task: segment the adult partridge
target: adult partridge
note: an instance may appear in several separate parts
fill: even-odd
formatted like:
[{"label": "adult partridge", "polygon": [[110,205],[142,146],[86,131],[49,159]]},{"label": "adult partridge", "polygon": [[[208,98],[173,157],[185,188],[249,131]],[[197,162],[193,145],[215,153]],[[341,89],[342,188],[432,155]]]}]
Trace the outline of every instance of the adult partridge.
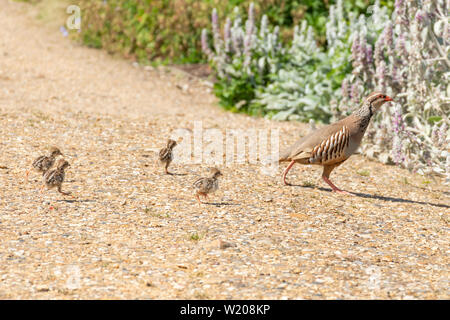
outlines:
[{"label": "adult partridge", "polygon": [[[33,161],[32,165],[32,169],[39,172],[43,174],[49,170],[53,165],[57,156],[62,155],[61,151],[57,148],[55,147],[51,147],[50,150],[50,154],[47,156],[40,156]],[[31,170],[31,169],[26,171],[26,179],[28,182],[28,177]]]},{"label": "adult partridge", "polygon": [[364,135],[373,114],[386,102],[393,101],[390,97],[378,91],[370,94],[365,98],[361,107],[351,115],[337,122],[318,129],[300,139],[282,153],[279,159],[280,162],[290,162],[283,174],[283,181],[285,185],[289,185],[286,181],[286,175],[295,163],[320,165],[323,166],[322,178],[331,187],[334,192],[349,194],[349,192],[342,190],[337,187],[330,181],[329,177],[333,169],[340,165],[350,157],[358,148]]}]

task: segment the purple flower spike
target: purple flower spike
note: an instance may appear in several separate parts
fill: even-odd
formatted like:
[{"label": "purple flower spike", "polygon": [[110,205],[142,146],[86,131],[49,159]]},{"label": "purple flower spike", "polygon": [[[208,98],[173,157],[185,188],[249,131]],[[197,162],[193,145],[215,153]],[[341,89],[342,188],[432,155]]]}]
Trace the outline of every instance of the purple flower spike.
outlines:
[{"label": "purple flower spike", "polygon": [[201,41],[202,49],[206,54],[207,48],[208,50],[207,37],[207,31],[208,30],[204,29],[203,28],[201,36]]},{"label": "purple flower spike", "polygon": [[398,136],[394,138],[393,142],[393,146],[392,150],[393,160],[397,165],[404,162],[405,160],[405,155],[403,154],[402,147],[403,149],[402,139]]},{"label": "purple flower spike", "polygon": [[401,107],[397,104],[394,110],[392,118],[393,128],[394,132],[397,134],[404,131],[405,130],[405,126],[403,120]]},{"label": "purple flower spike", "polygon": [[397,55],[400,59],[402,61],[407,61],[408,55],[408,53],[406,47],[405,36],[402,34],[400,34],[397,40],[395,51]]},{"label": "purple flower spike", "polygon": [[225,50],[226,52],[230,52],[231,30],[231,19],[229,18],[227,18],[225,23],[224,30],[224,34]]},{"label": "purple flower spike", "polygon": [[394,83],[399,81],[398,70],[397,66],[394,64],[392,68],[392,70],[391,74],[392,80]]},{"label": "purple flower spike", "polygon": [[427,19],[427,13],[422,10],[418,10],[416,14],[415,18],[418,23],[422,24],[426,23]]},{"label": "purple flower spike", "polygon": [[355,104],[359,103],[359,89],[357,83],[354,83],[351,88],[351,90],[350,97]]},{"label": "purple flower spike", "polygon": [[385,33],[381,33],[378,39],[375,44],[375,48],[374,57],[376,63],[380,63],[379,62],[384,60],[384,54],[383,50],[384,46],[384,39],[383,34]]},{"label": "purple flower spike", "polygon": [[395,5],[396,24],[401,24],[405,26],[409,25],[408,24],[408,18],[406,12],[406,7],[405,0],[396,0]]},{"label": "purple flower spike", "polygon": [[352,59],[353,61],[357,61],[360,49],[360,43],[359,34],[360,33],[356,32],[353,40],[352,49],[351,47],[352,55]]},{"label": "purple flower spike", "polygon": [[447,123],[444,122],[441,126],[438,132],[438,141],[440,145],[444,145],[444,143],[446,143],[448,127]]},{"label": "purple flower spike", "polygon": [[342,82],[341,87],[342,96],[345,100],[346,99],[350,96],[349,95],[348,80],[346,79],[345,78]]},{"label": "purple flower spike", "polygon": [[213,29],[214,29],[218,30],[219,28],[218,16],[216,8],[214,8],[212,12],[212,25]]},{"label": "purple flower spike", "polygon": [[391,22],[392,21],[389,21],[385,28],[384,33],[385,31],[385,43],[388,48],[391,48],[393,44],[393,26]]},{"label": "purple flower spike", "polygon": [[254,22],[254,3],[252,3],[254,2],[250,3],[249,7],[248,16],[248,20],[252,21],[253,24]]},{"label": "purple flower spike", "polygon": [[404,7],[404,0],[396,0],[395,3],[395,9],[397,13],[397,14],[402,13],[403,13]]},{"label": "purple flower spike", "polygon": [[373,61],[373,49],[371,44],[367,44],[366,49],[365,55],[366,59],[366,64],[371,65],[372,65]]}]

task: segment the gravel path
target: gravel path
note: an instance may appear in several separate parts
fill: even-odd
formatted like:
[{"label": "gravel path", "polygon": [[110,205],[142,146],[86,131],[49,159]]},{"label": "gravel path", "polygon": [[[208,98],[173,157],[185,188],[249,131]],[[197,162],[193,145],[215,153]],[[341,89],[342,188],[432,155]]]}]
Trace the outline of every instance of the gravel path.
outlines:
[{"label": "gravel path", "polygon": [[[392,298],[449,299],[449,227],[450,192],[441,179],[432,180],[355,155],[331,175],[338,187],[359,192],[353,197],[334,194],[320,179],[321,169],[295,165],[288,179],[299,186],[281,186],[282,165],[274,177],[261,174],[258,165],[236,164],[221,167],[224,174],[219,190],[212,198],[215,204],[197,206],[190,187],[194,180],[207,172],[207,165],[174,165],[170,168],[179,175],[165,176],[154,161],[155,153],[174,129],[183,128],[193,129],[194,121],[203,120],[203,127],[220,129],[280,129],[280,147],[284,147],[308,131],[308,126],[297,123],[280,123],[224,112],[219,108],[213,95],[197,80],[172,70],[146,70],[97,50],[82,47],[62,37],[61,33],[36,21],[31,6],[0,0],[0,262],[0,299],[39,299],[146,299],[311,299]],[[65,197],[52,190],[39,195],[40,176],[33,172],[28,183],[24,183],[24,175],[32,160],[50,145],[58,145],[71,165],[64,188],[76,197]]]}]

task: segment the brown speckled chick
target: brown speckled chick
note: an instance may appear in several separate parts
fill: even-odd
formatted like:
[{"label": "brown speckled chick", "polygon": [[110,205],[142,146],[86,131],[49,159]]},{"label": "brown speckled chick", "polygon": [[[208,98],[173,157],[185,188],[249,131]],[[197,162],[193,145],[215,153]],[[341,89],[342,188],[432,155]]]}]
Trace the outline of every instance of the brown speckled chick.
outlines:
[{"label": "brown speckled chick", "polygon": [[71,193],[67,192],[63,192],[62,189],[62,184],[64,181],[65,176],[65,172],[64,170],[70,165],[66,160],[62,159],[61,159],[57,162],[57,166],[55,169],[49,170],[43,175],[44,184],[41,189],[41,193],[46,186],[49,190],[50,189],[57,187],[58,191],[59,192],[64,195],[68,195]]},{"label": "brown speckled chick", "polygon": [[164,164],[165,168],[165,173],[167,174],[171,174],[168,170],[168,168],[173,159],[173,149],[177,144],[176,140],[169,139],[167,143],[167,146],[163,148],[159,151],[159,160],[161,164]]},{"label": "brown speckled chick", "polygon": [[30,172],[32,169],[34,170],[43,174],[50,169],[53,165],[57,156],[62,154],[60,150],[56,147],[51,147],[50,150],[50,155],[48,156],[40,156],[34,160],[32,164],[32,168],[26,172],[26,179],[28,182],[28,177]]},{"label": "brown speckled chick", "polygon": [[211,177],[207,178],[201,178],[197,180],[193,183],[193,186],[196,192],[195,195],[196,198],[199,203],[203,203],[200,199],[200,195],[205,196],[203,197],[208,198],[208,194],[215,192],[218,188],[218,177],[223,175],[222,174],[217,168],[212,168],[211,173]]}]

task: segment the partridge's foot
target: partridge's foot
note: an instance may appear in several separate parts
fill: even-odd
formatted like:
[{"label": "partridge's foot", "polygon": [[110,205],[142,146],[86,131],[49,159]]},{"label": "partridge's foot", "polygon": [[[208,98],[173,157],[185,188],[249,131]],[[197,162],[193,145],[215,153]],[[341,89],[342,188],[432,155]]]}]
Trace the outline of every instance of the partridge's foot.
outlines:
[{"label": "partridge's foot", "polygon": [[331,187],[333,192],[349,195],[353,195],[353,194],[344,190],[342,190],[335,186],[327,177],[323,176],[322,175],[323,180]]}]

